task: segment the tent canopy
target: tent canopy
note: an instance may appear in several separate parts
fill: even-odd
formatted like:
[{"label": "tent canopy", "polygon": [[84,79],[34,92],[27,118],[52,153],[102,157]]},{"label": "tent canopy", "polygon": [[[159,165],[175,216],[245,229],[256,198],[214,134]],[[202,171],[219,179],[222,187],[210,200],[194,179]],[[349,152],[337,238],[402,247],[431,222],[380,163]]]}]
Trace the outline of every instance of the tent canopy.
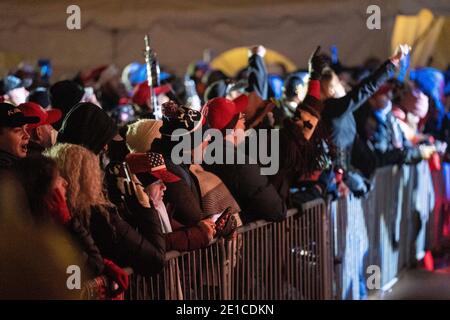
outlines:
[{"label": "tent canopy", "polygon": [[[55,1],[45,0],[2,0],[0,4],[0,50],[7,58],[15,55],[28,57],[33,63],[37,58],[50,58],[54,66],[56,78],[73,75],[76,71],[107,63],[114,63],[121,68],[133,61],[143,61],[143,36],[148,33],[162,64],[178,74],[183,74],[190,62],[201,58],[203,50],[208,48],[217,55],[231,48],[261,44],[273,49],[291,60],[297,66],[304,67],[312,50],[320,43],[325,51],[333,45],[338,47],[340,60],[345,64],[357,64],[372,56],[383,59],[391,53],[391,38],[396,16],[417,14],[422,8],[428,8],[436,16],[450,16],[450,2],[446,0],[394,0],[390,1],[370,0],[344,0],[340,1],[322,0],[279,0],[275,2],[271,0],[210,0],[206,1],[190,0],[155,0],[151,1],[137,0],[98,1],[79,0],[75,3],[81,8],[81,30],[68,30],[66,26],[66,8],[74,2],[66,0]],[[366,28],[367,6],[377,4],[381,9],[381,30],[370,30]],[[1,72],[12,66],[3,64]],[[16,61],[12,57],[1,61]]]}]

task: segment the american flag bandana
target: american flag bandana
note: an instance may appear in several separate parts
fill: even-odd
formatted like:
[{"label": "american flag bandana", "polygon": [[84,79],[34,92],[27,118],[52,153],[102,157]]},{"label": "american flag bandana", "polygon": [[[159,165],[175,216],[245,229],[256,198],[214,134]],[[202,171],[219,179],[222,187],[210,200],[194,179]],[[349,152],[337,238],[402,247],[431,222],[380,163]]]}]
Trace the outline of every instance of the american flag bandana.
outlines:
[{"label": "american flag bandana", "polygon": [[153,152],[148,152],[146,153],[131,153],[127,155],[126,160],[130,168],[131,172],[135,174],[140,173],[150,173],[155,177],[165,182],[169,183],[176,182],[180,180],[180,178],[167,170],[163,156],[161,154]]}]

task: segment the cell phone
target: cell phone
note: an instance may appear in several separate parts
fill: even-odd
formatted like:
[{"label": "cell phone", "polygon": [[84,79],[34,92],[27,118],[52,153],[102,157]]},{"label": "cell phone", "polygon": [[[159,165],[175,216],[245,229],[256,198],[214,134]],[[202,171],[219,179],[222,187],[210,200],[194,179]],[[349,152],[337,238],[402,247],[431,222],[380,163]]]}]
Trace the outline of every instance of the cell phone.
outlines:
[{"label": "cell phone", "polygon": [[228,208],[222,212],[215,222],[216,226],[219,226],[221,224],[225,225],[225,223],[228,219],[231,214],[231,210]]},{"label": "cell phone", "polygon": [[125,176],[125,180],[128,182],[132,182],[132,174],[130,169],[128,163],[124,161],[122,164],[122,168],[124,172]]}]

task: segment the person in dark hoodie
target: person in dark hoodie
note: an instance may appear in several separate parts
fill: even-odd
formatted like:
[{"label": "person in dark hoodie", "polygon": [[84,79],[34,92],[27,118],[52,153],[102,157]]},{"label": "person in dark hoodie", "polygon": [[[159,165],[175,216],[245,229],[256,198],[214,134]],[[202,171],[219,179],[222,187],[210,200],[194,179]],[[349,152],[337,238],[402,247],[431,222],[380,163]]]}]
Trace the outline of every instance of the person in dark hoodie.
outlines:
[{"label": "person in dark hoodie", "polygon": [[53,127],[57,130],[59,130],[62,124],[62,121],[66,115],[75,105],[81,101],[84,95],[84,89],[80,85],[73,81],[69,80],[64,80],[55,83],[51,86],[49,90],[50,100],[50,104],[53,108],[61,110],[62,114],[61,120],[53,124]]},{"label": "person in dark hoodie", "polygon": [[322,113],[322,118],[326,125],[330,130],[330,134],[333,142],[336,147],[337,156],[335,163],[335,170],[341,170],[345,171],[344,180],[354,194],[360,196],[364,195],[369,191],[370,187],[366,181],[356,172],[351,170],[351,155],[352,149],[356,136],[356,125],[353,113],[367,101],[379,88],[386,81],[393,76],[395,69],[399,66],[400,60],[408,54],[410,48],[406,45],[400,45],[392,56],[386,61],[374,72],[355,87],[351,91],[346,93],[343,85],[340,81],[335,73],[330,69],[322,73],[321,80],[321,92],[324,105],[324,109]]}]

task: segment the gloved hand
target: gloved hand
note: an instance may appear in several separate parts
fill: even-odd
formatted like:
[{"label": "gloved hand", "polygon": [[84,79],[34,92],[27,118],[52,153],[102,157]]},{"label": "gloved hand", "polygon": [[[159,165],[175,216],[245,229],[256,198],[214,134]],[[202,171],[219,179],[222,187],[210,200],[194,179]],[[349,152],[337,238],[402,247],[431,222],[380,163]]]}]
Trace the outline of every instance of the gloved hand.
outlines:
[{"label": "gloved hand", "polygon": [[55,188],[52,191],[50,198],[46,200],[46,204],[49,212],[53,219],[62,224],[65,225],[70,221],[72,217],[68,208],[66,200],[64,196],[60,190]]},{"label": "gloved hand", "polygon": [[310,79],[315,80],[320,80],[321,75],[323,70],[327,65],[327,63],[324,57],[320,55],[319,56],[320,46],[318,46],[314,52],[312,54],[309,59],[308,63],[308,67],[310,78]]},{"label": "gloved hand", "polygon": [[105,259],[104,260],[104,266],[105,264],[104,274],[111,278],[113,281],[117,283],[119,287],[118,288],[113,294],[113,296],[116,296],[127,290],[129,285],[129,278],[128,273],[118,266],[113,262],[111,260]]}]

